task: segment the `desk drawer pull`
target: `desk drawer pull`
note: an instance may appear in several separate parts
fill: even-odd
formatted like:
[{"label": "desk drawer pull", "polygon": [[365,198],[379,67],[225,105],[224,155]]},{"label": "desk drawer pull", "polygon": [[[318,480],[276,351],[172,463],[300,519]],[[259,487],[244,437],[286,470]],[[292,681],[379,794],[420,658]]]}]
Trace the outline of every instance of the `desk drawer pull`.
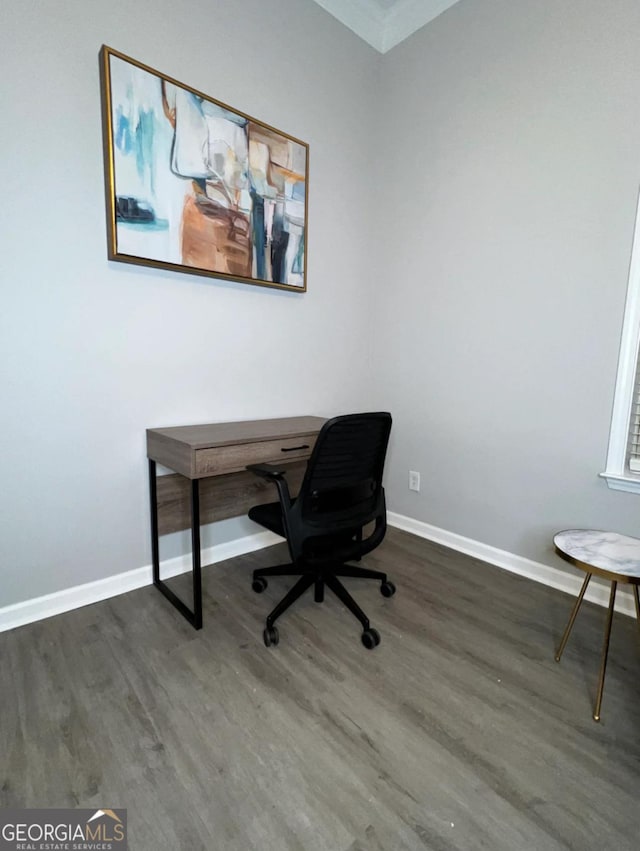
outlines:
[{"label": "desk drawer pull", "polygon": [[282,453],[283,452],[288,452],[304,450],[309,448],[309,444],[304,444],[299,446],[286,448],[281,448]]}]

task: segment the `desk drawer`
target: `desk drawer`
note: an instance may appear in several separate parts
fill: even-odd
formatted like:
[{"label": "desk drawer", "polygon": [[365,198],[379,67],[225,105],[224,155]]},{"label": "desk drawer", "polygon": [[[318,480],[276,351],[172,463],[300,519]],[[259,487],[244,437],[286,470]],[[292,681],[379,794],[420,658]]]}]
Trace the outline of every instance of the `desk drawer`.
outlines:
[{"label": "desk drawer", "polygon": [[313,433],[294,438],[233,445],[196,450],[194,476],[198,478],[206,476],[225,474],[242,470],[249,464],[268,462],[289,461],[309,458],[317,437],[317,433]]}]

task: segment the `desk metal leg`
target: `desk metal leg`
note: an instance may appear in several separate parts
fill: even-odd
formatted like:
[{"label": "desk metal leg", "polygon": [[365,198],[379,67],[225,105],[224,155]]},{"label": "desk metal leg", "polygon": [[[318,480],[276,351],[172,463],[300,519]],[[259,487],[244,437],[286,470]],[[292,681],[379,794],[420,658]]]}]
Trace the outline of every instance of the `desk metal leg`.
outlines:
[{"label": "desk metal leg", "polygon": [[640,595],[639,588],[637,584],[632,585],[633,590],[636,608],[637,623],[640,630]]},{"label": "desk metal leg", "polygon": [[150,459],[149,460],[150,505],[151,534],[152,554],[153,576],[153,581],[154,585],[158,585],[160,581],[159,572],[159,543],[158,520],[157,492],[156,481],[156,462]]},{"label": "desk metal leg", "polygon": [[191,483],[191,505],[192,535],[192,567],[193,589],[194,620],[192,622],[195,629],[201,629],[203,624],[202,603],[201,562],[200,529],[199,490],[199,479],[194,479]]},{"label": "desk metal leg", "polygon": [[196,629],[201,629],[203,621],[202,608],[200,535],[199,480],[192,480],[191,485],[192,574],[193,588],[193,611],[188,608],[160,577],[158,519],[157,493],[156,482],[156,462],[150,459],[149,464],[151,525],[153,572],[153,583],[160,591],[189,622]]}]

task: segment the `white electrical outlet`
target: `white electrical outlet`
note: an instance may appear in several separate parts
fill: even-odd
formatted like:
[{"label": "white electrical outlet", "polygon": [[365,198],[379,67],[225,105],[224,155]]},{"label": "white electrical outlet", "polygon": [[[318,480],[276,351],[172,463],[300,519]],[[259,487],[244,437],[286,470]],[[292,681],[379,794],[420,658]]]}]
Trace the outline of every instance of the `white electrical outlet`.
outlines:
[{"label": "white electrical outlet", "polygon": [[409,482],[408,486],[410,490],[418,492],[420,491],[420,473],[415,471],[409,471]]}]

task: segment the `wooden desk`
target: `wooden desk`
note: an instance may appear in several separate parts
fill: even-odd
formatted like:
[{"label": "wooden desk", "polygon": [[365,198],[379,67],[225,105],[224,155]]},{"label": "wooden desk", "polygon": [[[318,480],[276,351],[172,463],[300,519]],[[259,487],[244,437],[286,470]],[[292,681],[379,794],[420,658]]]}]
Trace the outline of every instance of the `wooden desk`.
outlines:
[{"label": "wooden desk", "polygon": [[[149,460],[153,583],[196,629],[202,628],[201,560],[200,551],[200,525],[246,513],[250,506],[276,498],[271,484],[245,470],[248,464],[263,462],[284,462],[291,468],[288,477],[293,494],[297,492],[309,457],[324,419],[308,416],[300,417],[151,429],[147,429],[147,456]],[[192,537],[193,610],[189,608],[160,578],[159,535],[190,528]],[[175,474],[156,477],[156,463],[173,470]]]}]

